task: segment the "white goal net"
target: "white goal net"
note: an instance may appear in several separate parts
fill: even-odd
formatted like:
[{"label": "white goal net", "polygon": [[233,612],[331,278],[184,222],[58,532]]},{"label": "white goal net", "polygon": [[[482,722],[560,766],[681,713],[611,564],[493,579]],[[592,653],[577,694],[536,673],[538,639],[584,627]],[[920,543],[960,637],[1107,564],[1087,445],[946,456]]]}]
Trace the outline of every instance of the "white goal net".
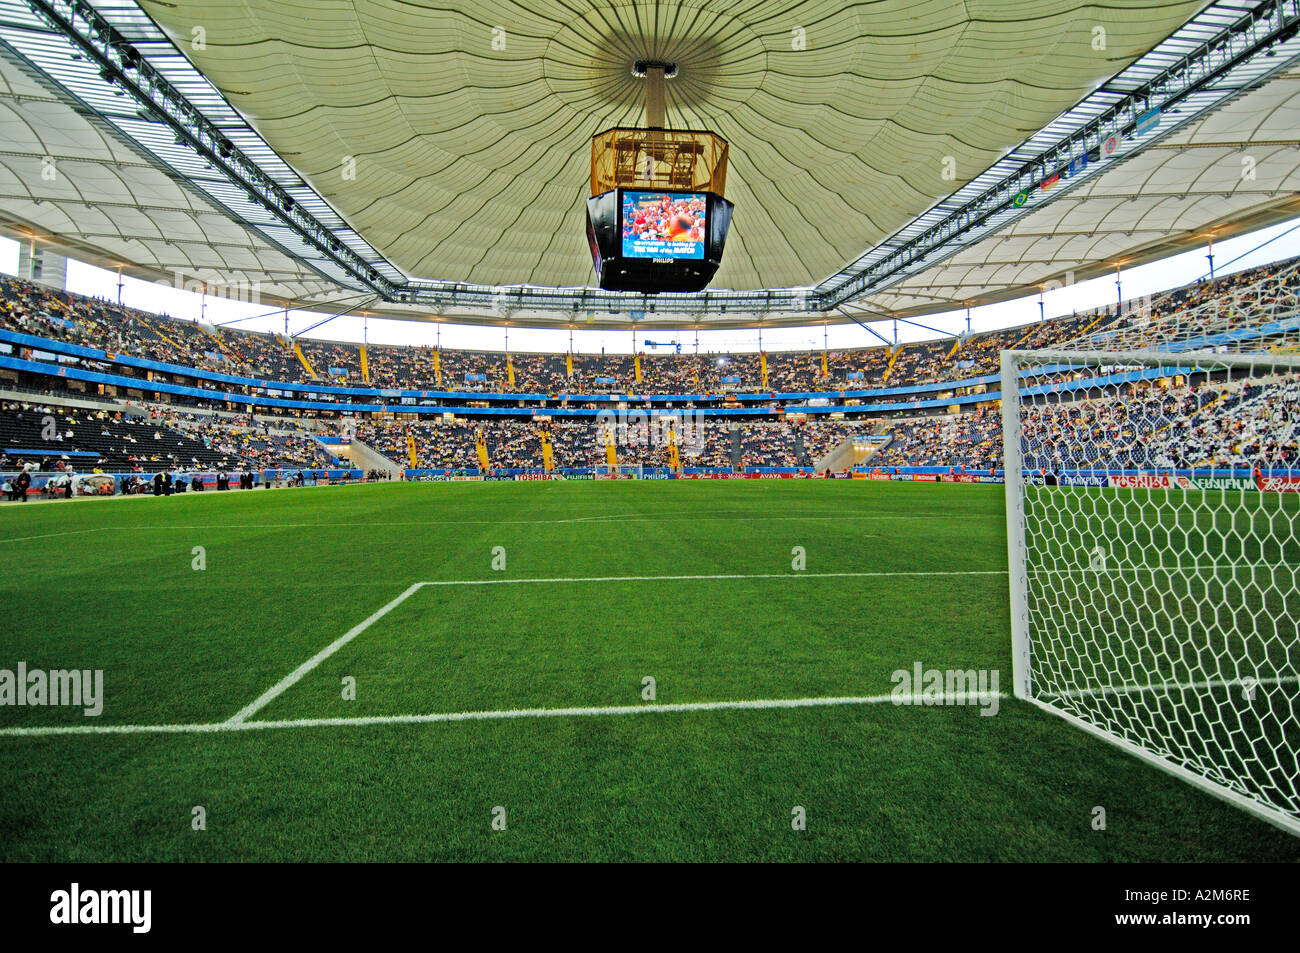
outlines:
[{"label": "white goal net", "polygon": [[1002,388],[1012,608],[1014,693],[1295,834],[1300,832],[1300,365],[1292,337],[1283,332],[1252,339],[1256,352],[1217,343],[1214,350],[1197,349],[1189,334],[1172,347],[1151,347],[1152,339],[1133,340],[1135,351],[1070,350],[1002,353]]}]

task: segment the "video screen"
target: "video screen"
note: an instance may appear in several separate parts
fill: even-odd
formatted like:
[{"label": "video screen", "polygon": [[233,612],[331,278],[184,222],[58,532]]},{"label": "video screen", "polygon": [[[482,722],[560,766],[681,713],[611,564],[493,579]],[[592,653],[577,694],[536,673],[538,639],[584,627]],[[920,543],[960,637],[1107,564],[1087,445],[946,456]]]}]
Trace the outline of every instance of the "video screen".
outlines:
[{"label": "video screen", "polygon": [[707,196],[702,193],[672,193],[629,191],[622,194],[622,254],[624,258],[660,258],[703,259],[705,251]]}]

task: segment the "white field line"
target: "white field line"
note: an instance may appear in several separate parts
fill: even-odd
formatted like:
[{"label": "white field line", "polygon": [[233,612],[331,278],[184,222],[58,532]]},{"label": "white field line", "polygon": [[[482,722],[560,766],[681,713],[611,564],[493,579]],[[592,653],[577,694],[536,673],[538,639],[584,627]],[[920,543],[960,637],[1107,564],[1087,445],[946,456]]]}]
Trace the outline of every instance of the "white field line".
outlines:
[{"label": "white field line", "polygon": [[[644,714],[662,714],[732,710],[762,710],[869,705],[893,702],[920,706],[925,704],[924,696],[919,694],[898,696],[883,695],[725,701],[617,706],[497,710],[413,715],[392,715],[259,721],[229,721],[211,723],[156,725],[74,725],[0,729],[0,736],[35,737],[82,734],[149,734],[214,733],[271,729],[437,723],[569,717],[599,717]],[[1003,693],[972,692],[944,695],[945,703],[952,705],[971,705],[1008,697]]]},{"label": "white field line", "polygon": [[401,594],[309,659],[280,681],[229,719],[230,723],[240,723],[272,701],[327,658],[386,615],[422,587],[423,583],[417,583],[410,586]]},{"label": "white field line", "polygon": [[[470,586],[547,583],[551,584],[594,583],[633,581],[739,580],[749,579],[852,578],[907,577],[998,576],[1006,575],[1005,569],[989,570],[923,570],[901,571],[853,571],[812,573],[804,571],[793,571],[777,573],[672,575],[637,575],[590,577],[513,578],[494,579],[426,581],[416,586]],[[1174,567],[1117,567],[1103,572],[1145,571],[1151,568],[1170,571]],[[1273,564],[1221,564],[1218,568],[1270,568]]]},{"label": "white field line", "polygon": [[[643,714],[665,714],[738,710],[765,710],[856,706],[892,703],[917,707],[943,707],[985,704],[993,698],[1010,699],[1005,692],[943,693],[941,705],[921,693],[902,695],[845,696],[612,706],[496,710],[406,715],[390,715],[255,721],[234,721],[186,724],[104,725],[74,725],[0,728],[0,737],[41,737],[71,735],[131,734],[200,734],[279,729],[380,726],[576,717],[606,717]],[[1117,686],[1073,691],[1073,695],[1204,689],[1244,684],[1246,679],[1223,679],[1204,682]],[[1300,680],[1300,675],[1257,679],[1255,684],[1278,684]]]},{"label": "white field line", "polygon": [[642,518],[641,514],[634,513],[630,514],[613,514],[567,519],[561,519],[553,522],[560,523],[604,522],[611,521],[634,521],[639,518]]},{"label": "white field line", "polygon": [[23,537],[15,537],[0,539],[0,543],[19,542],[23,541],[43,539],[99,532],[103,531],[101,527],[85,529],[50,533]]},{"label": "white field line", "polygon": [[586,577],[514,578],[463,580],[439,580],[417,583],[416,586],[465,586],[531,584],[569,584],[646,581],[733,580],[778,578],[792,580],[812,578],[854,578],[1006,575],[1006,570],[997,570],[906,571],[822,572],[791,571],[779,573],[665,575],[637,575]]}]

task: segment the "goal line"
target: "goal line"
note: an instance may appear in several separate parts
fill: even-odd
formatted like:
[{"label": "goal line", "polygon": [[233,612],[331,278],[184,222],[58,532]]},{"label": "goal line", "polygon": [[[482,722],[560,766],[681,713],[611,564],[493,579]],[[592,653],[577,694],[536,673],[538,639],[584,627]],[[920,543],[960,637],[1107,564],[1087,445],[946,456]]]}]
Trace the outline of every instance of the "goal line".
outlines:
[{"label": "goal line", "polygon": [[[69,725],[0,728],[0,737],[41,737],[79,735],[201,734],[283,729],[427,724],[578,717],[612,717],[643,714],[666,714],[725,711],[752,711],[861,706],[889,704],[917,708],[959,707],[1012,698],[1006,692],[945,692],[933,697],[923,693],[711,701],[675,703],[648,703],[640,705],[510,709],[434,713],[211,722],[171,724]],[[1244,687],[1253,682],[1244,678],[1199,682],[1109,686],[1091,691],[1099,695],[1136,694]],[[1255,684],[1280,684],[1298,681],[1292,677],[1253,680]],[[1048,707],[1036,701],[1037,707]]]}]

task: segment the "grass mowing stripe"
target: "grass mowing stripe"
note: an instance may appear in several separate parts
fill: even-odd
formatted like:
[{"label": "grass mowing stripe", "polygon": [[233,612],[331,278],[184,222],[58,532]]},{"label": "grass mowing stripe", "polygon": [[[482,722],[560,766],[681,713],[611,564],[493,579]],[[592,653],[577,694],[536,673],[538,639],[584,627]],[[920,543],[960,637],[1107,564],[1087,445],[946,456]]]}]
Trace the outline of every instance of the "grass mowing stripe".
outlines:
[{"label": "grass mowing stripe", "polygon": [[[927,517],[868,514],[861,515],[843,514],[791,516],[733,516],[713,515],[621,518],[617,520],[598,519],[462,520],[345,522],[331,519],[328,523],[274,523],[270,522],[148,525],[101,527],[77,532],[117,532],[226,529],[327,529],[331,528],[368,529],[379,527],[434,526],[570,525],[577,523],[588,525],[608,522],[617,525],[632,523],[664,524],[682,522],[694,523],[711,521],[730,522],[825,522],[829,521],[930,522],[933,518]],[[944,520],[969,519],[987,520],[986,516],[978,514],[945,514]]]}]

